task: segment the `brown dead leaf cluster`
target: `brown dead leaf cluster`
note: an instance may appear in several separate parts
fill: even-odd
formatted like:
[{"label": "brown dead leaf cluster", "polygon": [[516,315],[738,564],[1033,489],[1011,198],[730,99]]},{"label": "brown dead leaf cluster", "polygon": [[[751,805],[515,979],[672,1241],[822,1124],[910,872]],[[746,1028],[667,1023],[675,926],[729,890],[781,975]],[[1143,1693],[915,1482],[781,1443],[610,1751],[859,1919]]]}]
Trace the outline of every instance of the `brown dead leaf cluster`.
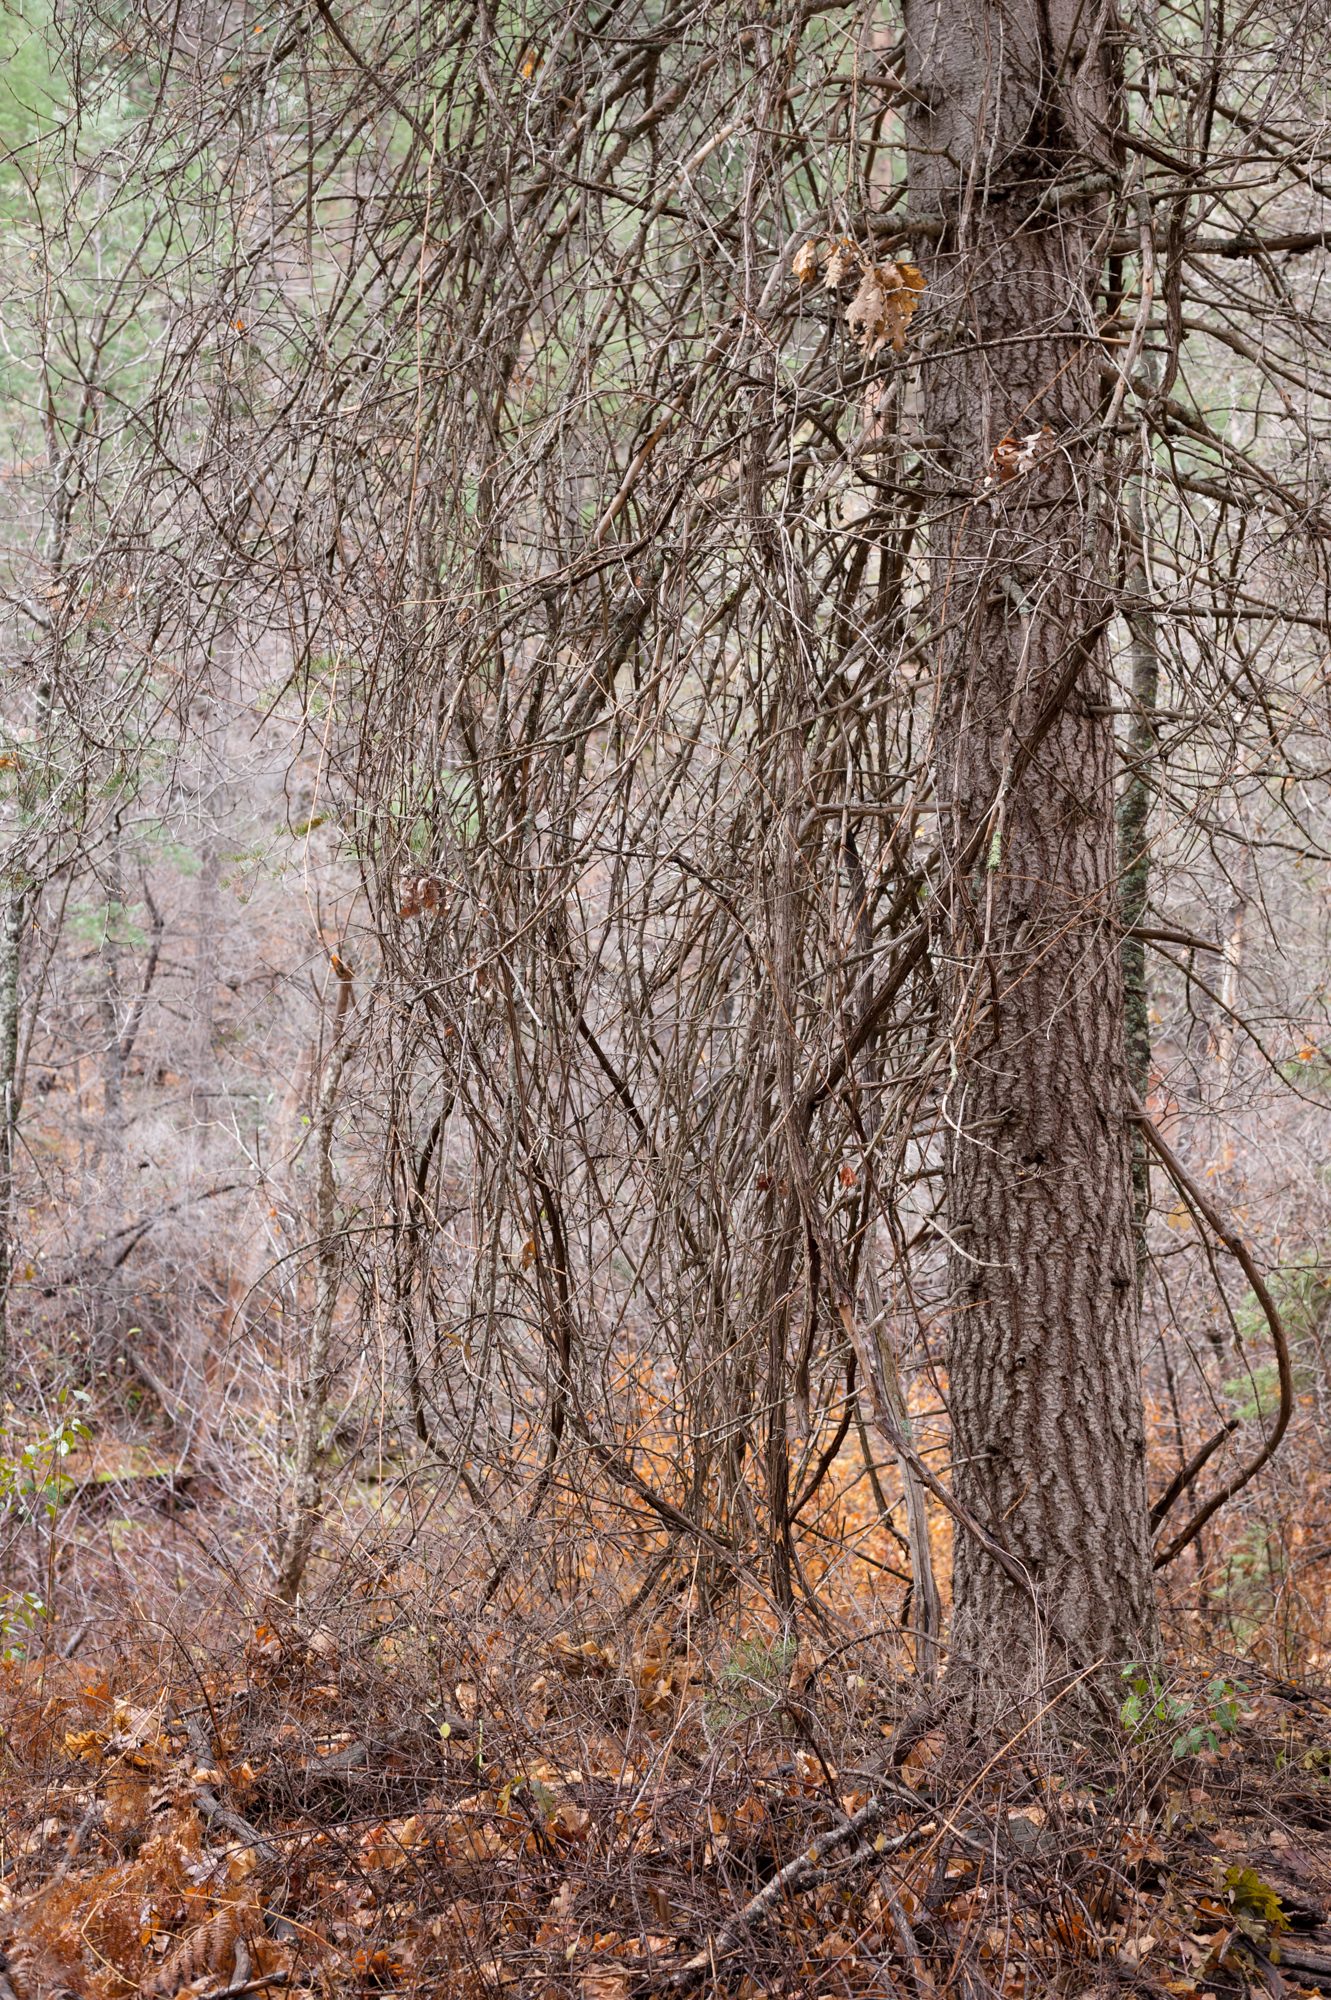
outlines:
[{"label": "brown dead leaf cluster", "polygon": [[398,915],[402,920],[411,920],[436,911],[440,905],[442,894],[442,884],[438,876],[430,873],[414,873],[403,876],[399,890]]},{"label": "brown dead leaf cluster", "polygon": [[869,359],[889,345],[896,354],[905,350],[909,325],[927,283],[916,265],[891,259],[879,264],[863,254],[848,238],[809,238],[797,249],[790,266],[799,285],[814,284],[821,270],[824,289],[839,292],[851,281],[858,278],[857,288],[845,310],[848,332]]},{"label": "brown dead leaf cluster", "polygon": [[888,344],[897,353],[904,351],[908,328],[924,286],[924,278],[914,265],[889,263],[866,268],[855,296],[847,310],[846,319],[851,334],[870,359]]},{"label": "brown dead leaf cluster", "polygon": [[1046,423],[1037,430],[1021,436],[1006,435],[996,445],[991,456],[991,471],[985,482],[987,487],[1011,482],[1029,472],[1047,456],[1052,447],[1054,434],[1050,426]]}]

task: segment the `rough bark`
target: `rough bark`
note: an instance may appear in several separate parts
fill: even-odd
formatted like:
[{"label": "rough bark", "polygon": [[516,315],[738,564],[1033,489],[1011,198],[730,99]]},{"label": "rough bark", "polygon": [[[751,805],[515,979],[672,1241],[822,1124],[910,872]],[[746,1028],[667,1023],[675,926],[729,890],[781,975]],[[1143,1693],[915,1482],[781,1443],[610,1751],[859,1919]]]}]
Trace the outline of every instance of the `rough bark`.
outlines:
[{"label": "rough bark", "polygon": [[[1139,1363],[1131,1141],[1125,1087],[1123,974],[1118,946],[1113,722],[1108,710],[1108,528],[1114,505],[1107,484],[1096,295],[1105,196],[1076,189],[1112,169],[1113,65],[1102,12],[1071,0],[906,0],[911,213],[937,233],[921,367],[924,425],[943,467],[930,552],[932,617],[938,630],[936,772],[946,873],[937,922],[953,1043],[946,1168],[952,1287],[949,1372],[956,1495],[1028,1578],[1025,1588],[977,1537],[957,1535],[952,1653],[960,1672],[1016,1693],[1105,1661],[1104,1677],[1155,1648]],[[1005,438],[1038,436],[1023,470],[1003,479],[992,454]]]}]

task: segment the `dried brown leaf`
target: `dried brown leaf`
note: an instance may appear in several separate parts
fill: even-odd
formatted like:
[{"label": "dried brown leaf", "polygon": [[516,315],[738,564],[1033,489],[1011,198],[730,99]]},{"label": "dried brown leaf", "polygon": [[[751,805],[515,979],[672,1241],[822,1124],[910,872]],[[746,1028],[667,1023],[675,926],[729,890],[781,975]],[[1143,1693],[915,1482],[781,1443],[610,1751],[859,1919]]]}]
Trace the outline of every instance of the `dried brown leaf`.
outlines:
[{"label": "dried brown leaf", "polygon": [[817,276],[819,264],[819,245],[816,239],[807,239],[793,256],[791,268],[793,276],[802,285],[812,282]]},{"label": "dried brown leaf", "polygon": [[847,323],[852,336],[871,359],[889,342],[896,353],[905,350],[907,329],[925,282],[916,267],[889,262],[865,269],[858,289],[847,310]]},{"label": "dried brown leaf", "polygon": [[438,876],[426,873],[404,876],[400,886],[398,913],[403,920],[409,920],[438,909],[441,900],[442,884]]},{"label": "dried brown leaf", "polygon": [[826,289],[833,290],[860,271],[863,261],[859,252],[849,240],[842,238],[835,243],[824,270],[824,285]]}]

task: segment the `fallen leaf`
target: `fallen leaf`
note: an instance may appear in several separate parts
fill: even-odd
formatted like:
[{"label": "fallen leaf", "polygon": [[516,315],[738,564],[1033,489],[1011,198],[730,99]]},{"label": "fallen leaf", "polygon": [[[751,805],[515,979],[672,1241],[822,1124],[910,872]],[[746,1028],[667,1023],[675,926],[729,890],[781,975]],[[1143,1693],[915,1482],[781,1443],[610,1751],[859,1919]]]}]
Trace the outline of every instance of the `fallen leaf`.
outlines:
[{"label": "fallen leaf", "polygon": [[591,1813],[585,1809],[569,1802],[561,1802],[550,1815],[547,1822],[549,1829],[560,1839],[566,1842],[578,1842],[586,1839],[591,1829]]},{"label": "fallen leaf", "polygon": [[580,2000],[626,2000],[629,1993],[629,1983],[627,1975],[622,1970],[588,1972],[582,1976],[579,1984]]}]

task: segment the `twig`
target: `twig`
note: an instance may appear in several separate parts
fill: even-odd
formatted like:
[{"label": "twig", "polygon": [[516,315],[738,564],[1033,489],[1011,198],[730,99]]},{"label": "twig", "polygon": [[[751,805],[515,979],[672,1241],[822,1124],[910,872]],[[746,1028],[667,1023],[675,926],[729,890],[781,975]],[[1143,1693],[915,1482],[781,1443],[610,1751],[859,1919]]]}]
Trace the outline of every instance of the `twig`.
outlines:
[{"label": "twig", "polygon": [[[210,1825],[217,1825],[242,1840],[267,1862],[278,1863],[282,1858],[279,1850],[262,1834],[239,1814],[223,1804],[209,1785],[201,1784],[196,1787],[193,1801],[202,1816]],[[179,1719],[185,1730],[192,1751],[202,1769],[215,1768],[217,1753],[197,1719],[187,1714],[180,1714]]]},{"label": "twig", "polygon": [[1239,1428],[1240,1420],[1235,1417],[1227,1420],[1175,1474],[1151,1508],[1151,1525],[1153,1531],[1157,1529],[1182,1493],[1189,1489],[1214,1452]]},{"label": "twig", "polygon": [[73,1658],[79,1649],[91,1628],[92,1619],[85,1619],[75,1626],[72,1630],[60,1643],[57,1649],[59,1658],[66,1660]]},{"label": "twig", "polygon": [[1244,1241],[1225,1221],[1187,1171],[1144,1108],[1138,1103],[1129,1114],[1141,1124],[1145,1137],[1161,1161],[1179,1193],[1186,1197],[1241,1267],[1268,1322],[1276,1355],[1281,1400],[1275,1424],[1252,1459],[1196,1511],[1183,1530],[1155,1557],[1154,1568],[1163,1568],[1187,1547],[1213,1515],[1248,1484],[1273,1457],[1293,1415],[1295,1392],[1288,1337],[1277,1305]]},{"label": "twig", "polygon": [[923,2000],[932,1990],[932,1985],[924,1965],[919,1946],[903,1906],[889,1882],[883,1879],[878,1888],[892,1922],[903,1954],[909,1963],[916,1990]]},{"label": "twig", "polygon": [[873,1842],[861,1842],[861,1837],[905,1802],[925,1813],[925,1802],[904,1788],[896,1788],[890,1796],[874,1798],[840,1825],[819,1836],[771,1878],[685,1965],[669,1976],[667,1984],[672,1992],[685,1988],[714,1967],[718,1959],[733,1951],[753,1925],[763,1920],[786,1892],[799,1892],[827,1878],[827,1858],[852,1842],[857,1843],[845,1859],[849,1862],[878,1859],[902,1850],[915,1836],[914,1828],[879,1846]]},{"label": "twig", "polygon": [[[146,1234],[161,1221],[193,1203],[215,1199],[244,1186],[242,1182],[227,1182],[197,1193],[191,1192],[165,1205],[149,1218],[142,1219],[115,1232],[106,1240],[113,1243],[128,1235],[131,1239],[128,1244],[115,1255],[108,1267],[111,1271],[119,1269]],[[69,1282],[79,1282],[82,1273],[77,1269]]]},{"label": "twig", "polygon": [[284,1970],[245,1978],[243,1982],[208,1989],[198,1996],[198,2000],[236,2000],[236,1996],[252,1994],[274,1986],[287,1986],[292,1976]]}]

